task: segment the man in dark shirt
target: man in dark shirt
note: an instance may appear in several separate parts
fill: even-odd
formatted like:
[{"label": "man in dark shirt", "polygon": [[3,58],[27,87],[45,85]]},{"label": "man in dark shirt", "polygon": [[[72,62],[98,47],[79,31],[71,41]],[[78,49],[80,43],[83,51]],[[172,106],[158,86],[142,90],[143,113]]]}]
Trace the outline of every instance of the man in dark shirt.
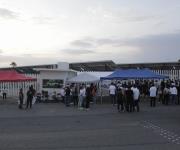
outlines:
[{"label": "man in dark shirt", "polygon": [[177,93],[178,99],[178,106],[180,103],[180,82],[177,87],[177,89],[178,95]]},{"label": "man in dark shirt", "polygon": [[[117,107],[118,111],[124,111],[123,95],[122,90],[120,87],[119,87],[118,86],[117,93]],[[120,110],[120,106],[121,104],[121,108]]]},{"label": "man in dark shirt", "polygon": [[132,112],[133,108],[133,91],[132,91],[130,86],[129,86],[127,91],[126,89],[126,109],[128,112]]},{"label": "man in dark shirt", "polygon": [[70,95],[71,91],[69,86],[67,86],[65,90],[65,105],[68,107],[70,103]]},{"label": "man in dark shirt", "polygon": [[89,85],[87,85],[86,92],[86,109],[89,109],[90,101],[92,98],[91,89]]},{"label": "man in dark shirt", "polygon": [[32,107],[32,102],[33,96],[33,92],[31,87],[29,87],[29,90],[27,92],[27,98],[26,109],[30,106],[31,109]]},{"label": "man in dark shirt", "polygon": [[78,89],[77,85],[73,85],[71,91],[72,95],[72,99],[75,107],[78,103]]}]

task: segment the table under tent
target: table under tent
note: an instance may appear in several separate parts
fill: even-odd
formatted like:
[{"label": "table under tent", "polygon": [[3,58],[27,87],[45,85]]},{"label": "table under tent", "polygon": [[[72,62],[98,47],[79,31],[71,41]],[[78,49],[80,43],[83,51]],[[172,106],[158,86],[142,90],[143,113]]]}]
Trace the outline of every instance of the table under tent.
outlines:
[{"label": "table under tent", "polygon": [[[117,81],[121,80],[119,81],[126,80],[151,80],[166,79],[169,77],[161,75],[155,73],[148,69],[127,69],[125,70],[117,70],[115,71],[111,74],[105,77],[101,77],[101,85],[103,85],[103,81],[107,80],[112,81]],[[101,93],[101,102],[103,95],[101,91]],[[108,87],[107,85],[106,88]]]},{"label": "table under tent", "polygon": [[21,74],[17,72],[14,70],[1,70],[0,73],[0,90],[1,92],[5,90],[7,92],[7,96],[18,96],[19,90],[21,88],[22,88],[24,93],[28,91],[29,86],[33,85],[34,87],[36,80],[36,79],[29,77],[28,77],[23,74]]}]

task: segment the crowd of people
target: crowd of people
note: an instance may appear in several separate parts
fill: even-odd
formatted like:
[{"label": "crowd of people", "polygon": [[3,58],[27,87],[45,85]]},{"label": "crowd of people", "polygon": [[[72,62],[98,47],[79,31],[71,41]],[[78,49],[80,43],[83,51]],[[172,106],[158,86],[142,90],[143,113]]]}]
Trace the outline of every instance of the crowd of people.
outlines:
[{"label": "crowd of people", "polygon": [[138,112],[140,111],[139,102],[141,98],[141,100],[150,98],[150,106],[155,108],[157,99],[159,101],[158,102],[164,104],[162,105],[167,105],[171,104],[172,105],[176,104],[180,105],[180,82],[178,81],[173,81],[169,80],[165,81],[164,80],[160,82],[156,80],[157,81],[147,80],[136,80],[136,81],[125,83],[122,84],[121,82],[113,83],[113,81],[109,87],[109,92],[111,100],[113,107],[117,102],[117,107],[118,111],[123,111],[132,112],[136,110]]},{"label": "crowd of people", "polygon": [[[28,90],[26,94],[27,98],[26,103],[26,109],[30,108],[31,109],[32,108],[33,100],[34,99],[35,101],[35,96],[36,92],[32,85],[31,85]],[[19,91],[19,109],[23,109],[24,95],[22,87]]]},{"label": "crowd of people", "polygon": [[[151,107],[155,107],[158,100],[159,104],[160,102],[164,105],[175,104],[180,104],[180,82],[178,81],[174,81],[168,80],[164,81],[152,80],[134,80],[136,81],[126,82],[122,83],[119,81],[115,83],[112,82],[109,87],[109,94],[111,102],[113,106],[117,105],[118,112],[119,111],[123,111],[132,112],[136,111],[139,112],[140,108],[139,104],[140,100],[145,100],[149,99],[150,105]],[[61,88],[60,93],[66,106],[70,106],[70,103],[73,102],[74,106],[78,106],[79,109],[89,109],[90,105],[90,102],[96,103],[96,99],[97,89],[96,85],[90,84],[92,85],[87,85],[83,84],[78,86],[75,84],[71,84],[73,85],[66,85],[66,87],[65,88]]]},{"label": "crowd of people", "polygon": [[[134,81],[125,82],[123,83],[119,81],[115,83],[112,82],[109,87],[109,94],[111,102],[113,106],[117,105],[117,108],[119,112],[125,112],[123,111],[132,112],[136,111],[139,112],[140,110],[139,102],[142,100],[146,100],[149,99],[151,107],[155,107],[157,102],[161,103],[164,105],[169,105],[169,104],[173,105],[177,104],[178,106],[180,103],[180,81],[174,81],[168,80],[164,81],[144,80],[136,80]],[[64,88],[62,87],[60,88],[59,93],[62,99],[62,102],[66,105],[64,106],[69,107],[72,102],[74,104],[73,105],[78,107],[78,109],[82,110],[86,109],[87,111],[90,107],[90,102],[93,102],[93,104],[96,104],[97,92],[98,90],[96,84],[91,83],[93,84],[79,84],[81,85],[73,84],[67,84]],[[26,103],[26,110],[28,107],[32,108],[33,99],[34,99],[36,92],[33,87],[34,86],[30,86],[29,89],[26,94],[27,98]],[[24,96],[23,91],[24,90],[20,89],[19,94],[19,108],[22,109],[23,107]]]},{"label": "crowd of people", "polygon": [[75,84],[69,85],[68,83],[65,88],[61,88],[60,93],[62,97],[64,103],[67,107],[70,106],[70,103],[73,102],[74,106],[78,106],[79,109],[86,109],[88,110],[90,106],[90,104],[91,100],[94,104],[96,104],[96,100],[97,86],[92,83],[92,84],[88,85],[90,84],[84,85],[86,84],[79,85]]},{"label": "crowd of people", "polygon": [[[64,88],[62,87],[60,88],[59,93],[61,97],[62,101],[65,105],[67,107],[69,107],[72,102],[74,106],[78,106],[79,109],[84,109],[88,110],[90,106],[90,103],[92,100],[95,105],[96,101],[96,97],[97,89],[96,85],[93,84],[89,85],[81,84],[83,85],[70,84],[72,85],[67,84]],[[31,85],[28,90],[26,94],[27,99],[26,100],[26,109],[31,108],[32,108],[33,101],[39,97],[32,85]],[[18,104],[19,109],[23,109],[24,99],[25,101],[25,97],[22,87],[19,91],[19,106]]]},{"label": "crowd of people", "polygon": [[124,113],[125,109],[127,112],[131,112],[135,111],[135,107],[138,112],[139,112],[140,108],[139,107],[139,102],[140,92],[135,83],[133,86],[131,84],[125,85],[119,83],[121,82],[118,82],[118,84],[111,83],[110,87],[109,88],[109,92],[111,100],[113,107],[117,102],[117,107],[118,111],[123,111]]}]

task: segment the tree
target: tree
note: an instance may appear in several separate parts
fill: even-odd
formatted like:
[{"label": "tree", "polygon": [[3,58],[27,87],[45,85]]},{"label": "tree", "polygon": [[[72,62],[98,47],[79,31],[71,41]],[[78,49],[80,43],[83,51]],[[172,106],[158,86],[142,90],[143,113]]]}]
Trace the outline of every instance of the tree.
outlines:
[{"label": "tree", "polygon": [[10,67],[11,65],[14,69],[17,65],[16,62],[11,62]]}]

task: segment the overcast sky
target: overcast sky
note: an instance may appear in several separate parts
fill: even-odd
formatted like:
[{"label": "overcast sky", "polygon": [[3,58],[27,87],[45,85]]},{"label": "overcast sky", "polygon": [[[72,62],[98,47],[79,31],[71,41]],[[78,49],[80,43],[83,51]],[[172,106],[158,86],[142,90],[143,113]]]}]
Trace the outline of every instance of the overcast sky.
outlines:
[{"label": "overcast sky", "polygon": [[56,63],[60,61],[75,62],[89,61],[112,60],[117,63],[157,62],[176,61],[180,58],[180,0],[0,0],[0,67],[6,67],[14,60],[19,66],[25,65],[46,64]]}]

